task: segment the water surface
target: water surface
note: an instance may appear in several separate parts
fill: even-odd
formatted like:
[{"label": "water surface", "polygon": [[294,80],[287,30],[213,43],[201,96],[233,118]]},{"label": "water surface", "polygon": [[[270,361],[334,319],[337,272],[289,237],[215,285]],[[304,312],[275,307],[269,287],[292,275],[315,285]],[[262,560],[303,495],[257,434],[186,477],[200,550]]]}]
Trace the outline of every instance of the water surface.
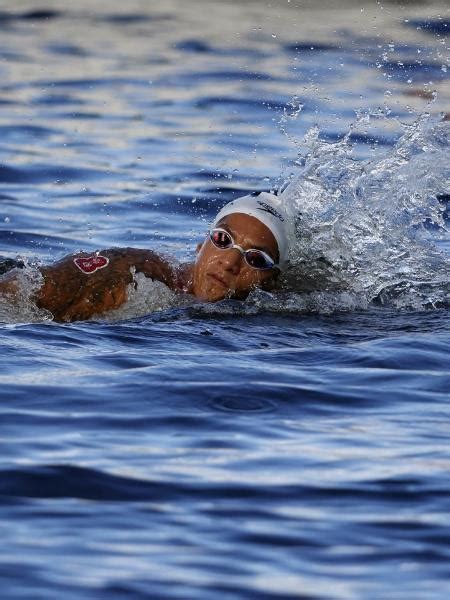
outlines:
[{"label": "water surface", "polygon": [[84,323],[56,324],[36,311],[26,296],[20,307],[0,304],[1,463],[0,504],[3,542],[0,557],[1,596],[9,599],[150,598],[155,599],[446,598],[448,589],[450,482],[449,328],[448,129],[441,115],[450,111],[448,73],[448,9],[445,3],[346,3],[338,9],[327,3],[170,1],[158,6],[144,2],[77,2],[74,6],[53,0],[44,4],[0,2],[0,255],[36,264],[55,260],[70,252],[116,246],[148,247],[188,260],[216,211],[227,201],[245,192],[275,189],[291,179],[285,193],[299,232],[294,272],[284,293],[274,297],[255,293],[246,303],[227,301],[214,305],[175,302],[148,281],[118,314]]}]

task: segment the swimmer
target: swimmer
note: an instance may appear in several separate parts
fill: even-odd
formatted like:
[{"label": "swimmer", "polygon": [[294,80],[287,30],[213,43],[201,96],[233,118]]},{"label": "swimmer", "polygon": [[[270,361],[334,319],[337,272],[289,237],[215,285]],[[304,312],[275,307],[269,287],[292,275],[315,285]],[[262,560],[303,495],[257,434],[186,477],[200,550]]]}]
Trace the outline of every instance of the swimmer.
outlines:
[{"label": "swimmer", "polygon": [[[175,292],[190,294],[202,301],[214,302],[227,298],[243,299],[255,288],[274,290],[279,273],[286,268],[288,251],[287,220],[280,197],[264,192],[259,194],[242,197],[227,204],[217,215],[205,240],[197,246],[196,262],[176,266],[151,250],[130,248],[116,248],[100,251],[93,254],[83,253],[68,256],[52,265],[39,267],[44,282],[32,298],[38,307],[50,311],[55,321],[67,322],[88,319],[119,307],[127,301],[127,287],[134,282],[133,273],[142,273],[147,277],[161,282]],[[13,299],[19,294],[18,273],[23,265],[7,259],[0,262],[0,294]]]}]

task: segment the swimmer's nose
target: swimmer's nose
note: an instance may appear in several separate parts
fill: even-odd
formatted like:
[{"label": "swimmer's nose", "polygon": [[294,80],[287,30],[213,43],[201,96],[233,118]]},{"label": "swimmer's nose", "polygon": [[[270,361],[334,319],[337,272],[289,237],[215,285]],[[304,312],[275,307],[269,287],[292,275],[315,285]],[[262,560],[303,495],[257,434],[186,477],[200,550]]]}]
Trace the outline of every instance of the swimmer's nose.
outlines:
[{"label": "swimmer's nose", "polygon": [[240,251],[236,248],[232,248],[227,251],[223,252],[220,258],[220,262],[223,267],[225,271],[230,271],[233,275],[237,275],[240,271],[242,264],[243,257]]}]

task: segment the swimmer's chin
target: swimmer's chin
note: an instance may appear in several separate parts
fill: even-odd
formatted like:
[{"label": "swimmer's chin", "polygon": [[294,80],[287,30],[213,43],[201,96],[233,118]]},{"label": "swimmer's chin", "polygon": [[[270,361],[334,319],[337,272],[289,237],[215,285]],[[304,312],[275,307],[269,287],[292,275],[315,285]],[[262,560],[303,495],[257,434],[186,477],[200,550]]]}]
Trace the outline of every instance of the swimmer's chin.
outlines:
[{"label": "swimmer's chin", "polygon": [[233,293],[229,290],[224,293],[223,291],[213,291],[215,292],[209,291],[202,291],[195,294],[195,297],[201,301],[206,302],[216,302],[233,297]]},{"label": "swimmer's chin", "polygon": [[218,302],[224,300],[244,300],[249,296],[249,291],[239,291],[227,289],[227,290],[218,290],[210,290],[200,291],[195,294],[196,298],[203,302],[209,302],[213,303]]},{"label": "swimmer's chin", "polygon": [[[212,283],[208,285],[200,286],[191,290],[191,293],[199,300],[203,302],[210,302],[212,303],[224,300],[245,300],[251,292],[251,289],[244,289],[238,290],[231,288],[222,280],[213,276],[209,277],[209,279]],[[253,289],[259,286],[254,286]]]}]

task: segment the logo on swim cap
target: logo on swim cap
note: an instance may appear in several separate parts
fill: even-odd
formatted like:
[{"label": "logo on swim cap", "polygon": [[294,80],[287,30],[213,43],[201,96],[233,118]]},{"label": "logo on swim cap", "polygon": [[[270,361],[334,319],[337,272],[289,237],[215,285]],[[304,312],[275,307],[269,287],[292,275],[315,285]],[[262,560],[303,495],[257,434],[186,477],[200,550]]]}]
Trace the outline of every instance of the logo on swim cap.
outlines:
[{"label": "logo on swim cap", "polygon": [[258,207],[257,209],[271,214],[283,222],[285,220],[284,219],[281,214],[276,211],[273,207],[264,202],[260,200],[257,200],[257,202],[262,208]]}]

